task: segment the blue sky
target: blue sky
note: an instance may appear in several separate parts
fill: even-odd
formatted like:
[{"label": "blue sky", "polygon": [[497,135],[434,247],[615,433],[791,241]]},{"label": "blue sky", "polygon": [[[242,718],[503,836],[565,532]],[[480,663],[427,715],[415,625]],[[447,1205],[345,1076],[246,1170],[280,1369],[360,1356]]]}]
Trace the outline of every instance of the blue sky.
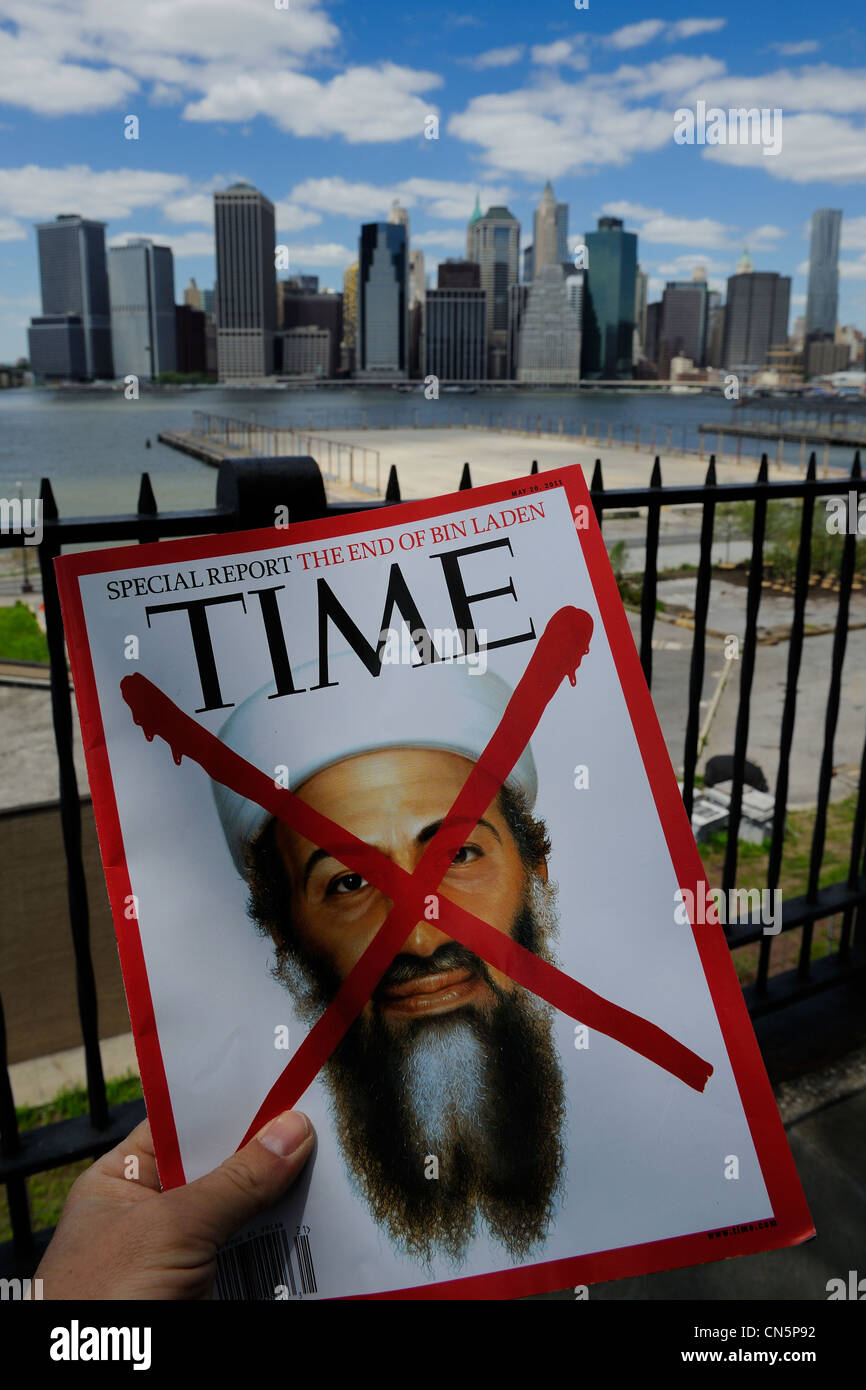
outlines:
[{"label": "blue sky", "polygon": [[[805,303],[809,216],[817,206],[844,210],[839,319],[866,329],[866,42],[860,5],[692,4],[669,6],[591,0],[583,11],[569,1],[474,3],[471,10],[407,0],[354,4],[336,0],[242,0],[0,0],[0,362],[26,353],[26,320],[40,309],[34,222],[70,211],[106,220],[109,241],[143,234],[174,247],[177,300],[191,275],[204,287],[213,284],[212,191],[242,177],[260,187],[277,204],[279,241],[289,246],[291,268],[339,289],[345,266],[355,257],[359,224],[385,216],[394,196],[409,208],[413,244],[423,246],[431,274],[440,258],[463,254],[466,221],[478,190],[483,204],[507,202],[531,240],[531,214],[547,177],[570,208],[570,231],[576,241],[607,211],[639,233],[639,260],[651,274],[650,297],[700,263],[720,288],[746,244],[757,267],[793,275],[792,322]],[[676,145],[673,111],[700,101],[720,107],[782,108],[782,153],[767,157],[758,145]],[[139,117],[139,140],[124,139],[125,116]],[[439,139],[424,139],[425,119],[439,118]]]}]

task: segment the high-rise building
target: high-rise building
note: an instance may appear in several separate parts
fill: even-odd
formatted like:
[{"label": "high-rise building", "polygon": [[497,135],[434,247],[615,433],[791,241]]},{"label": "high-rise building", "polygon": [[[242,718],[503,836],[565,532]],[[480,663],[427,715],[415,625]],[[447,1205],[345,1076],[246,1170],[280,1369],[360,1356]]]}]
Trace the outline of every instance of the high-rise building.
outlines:
[{"label": "high-rise building", "polygon": [[465,260],[449,259],[438,264],[438,286],[439,290],[448,289],[480,289],[480,266],[474,262]]},{"label": "high-rise building", "polygon": [[554,263],[537,268],[534,280],[530,286],[520,334],[517,377],[520,382],[530,384],[575,384],[580,380],[581,330],[577,312],[570,302],[561,265]]},{"label": "high-rise building", "polygon": [[707,300],[707,339],[706,358],[707,366],[717,369],[721,367],[723,359],[725,310],[720,292],[709,290]]},{"label": "high-rise building", "polygon": [[707,325],[708,289],[706,281],[694,280],[667,282],[662,299],[661,339],[669,357],[683,356],[691,360],[697,368],[705,365]]},{"label": "high-rise building", "polygon": [[189,284],[184,290],[184,304],[198,310],[204,309],[202,292],[197,285],[195,278],[191,276]]},{"label": "high-rise building", "polygon": [[647,304],[647,320],[646,337],[644,345],[645,358],[650,362],[658,365],[660,354],[660,337],[662,306],[661,300]]},{"label": "high-rise building", "polygon": [[837,343],[826,337],[814,339],[807,343],[805,363],[805,375],[807,379],[819,376],[824,376],[846,370],[849,366],[847,345]]},{"label": "high-rise building", "polygon": [[441,288],[427,291],[424,375],[435,374],[440,380],[475,381],[483,379],[486,373],[486,319],[484,291],[478,288]]},{"label": "high-rise building", "polygon": [[534,245],[530,243],[524,247],[522,258],[522,281],[527,284],[531,282],[533,277],[534,263]]},{"label": "high-rise building", "polygon": [[568,204],[556,202],[551,183],[547,181],[534,216],[534,239],[531,247],[527,249],[531,256],[529,277],[524,272],[524,279],[531,280],[545,265],[560,264],[568,260]]},{"label": "high-rise building", "polygon": [[836,329],[838,305],[838,262],[842,211],[835,209],[819,209],[812,214],[806,314],[806,331],[807,339],[828,337],[832,340]]},{"label": "high-rise building", "polygon": [[359,338],[358,371],[366,377],[405,377],[408,373],[408,238],[405,225],[398,221],[362,225],[359,249],[358,308]]},{"label": "high-rise building", "polygon": [[623,230],[622,220],[612,217],[600,217],[596,231],[586,233],[584,240],[588,255],[588,272],[582,338],[582,375],[606,379],[631,376],[633,364],[633,340],[637,259],[637,235]]},{"label": "high-rise building", "polygon": [[407,244],[410,238],[410,216],[408,210],[400,204],[399,199],[393,199],[387,220],[389,224],[405,227]]},{"label": "high-rise building", "polygon": [[156,245],[148,239],[139,238],[109,249],[108,260],[111,324],[115,371],[120,376],[133,374],[143,379],[155,379],[162,373],[176,371],[176,327],[173,255],[169,247]]},{"label": "high-rise building", "polygon": [[560,263],[563,258],[558,255],[559,235],[557,205],[551,184],[548,180],[543,191],[537,208],[534,214],[533,243],[533,278],[537,278],[541,269],[547,266]]},{"label": "high-rise building", "polygon": [[642,353],[646,352],[646,325],[648,284],[649,276],[638,264],[636,270],[635,293],[635,329],[639,346]]},{"label": "high-rise building", "polygon": [[326,378],[330,373],[333,353],[332,338],[329,330],[310,324],[280,330],[276,335],[277,363],[279,371],[285,376],[306,375]]},{"label": "high-rise building", "polygon": [[258,190],[246,183],[239,183],[214,194],[215,211],[217,286],[216,313],[219,380],[269,377],[274,371],[274,335],[276,328],[275,220],[273,204]]},{"label": "high-rise building", "polygon": [[424,250],[419,248],[409,250],[409,299],[410,307],[418,303],[423,304],[426,296],[426,275]]},{"label": "high-rise building", "polygon": [[481,285],[486,294],[488,357],[488,375],[490,379],[507,379],[508,369],[509,288],[519,280],[520,224],[506,207],[494,206],[483,216],[473,217],[468,230],[468,258],[480,265]]},{"label": "high-rise building", "polygon": [[507,346],[507,380],[517,381],[519,358],[520,340],[530,285],[525,283],[514,283],[509,288]]},{"label": "high-rise building", "polygon": [[175,306],[176,344],[176,370],[184,375],[197,374],[204,375],[207,371],[207,341],[206,332],[207,322],[205,312],[188,303]]},{"label": "high-rise building", "polygon": [[343,276],[343,340],[341,346],[341,370],[347,373],[352,373],[356,370],[358,337],[358,279],[359,267],[357,261],[347,268]]},{"label": "high-rise building", "polygon": [[[320,363],[320,344],[316,341],[315,374],[335,377],[340,363],[340,346],[343,339],[343,297],[340,293],[324,292],[320,293],[295,288],[291,280],[279,284],[281,306],[280,321],[283,330],[312,327],[327,331],[329,335],[329,349],[323,373],[318,371]],[[287,370],[283,353],[283,372]]]},{"label": "high-rise building", "polygon": [[[59,215],[54,222],[37,224],[42,301],[42,315],[32,323],[30,354],[31,368],[37,376],[69,376],[75,379],[111,379],[114,375],[111,341],[110,307],[105,247],[105,224],[75,215]],[[65,321],[79,318],[84,350],[83,374],[78,349],[78,326]]]},{"label": "high-rise building", "polygon": [[789,306],[791,279],[774,272],[757,272],[749,268],[728,278],[722,359],[723,368],[730,370],[759,368],[764,365],[770,348],[787,345]]}]

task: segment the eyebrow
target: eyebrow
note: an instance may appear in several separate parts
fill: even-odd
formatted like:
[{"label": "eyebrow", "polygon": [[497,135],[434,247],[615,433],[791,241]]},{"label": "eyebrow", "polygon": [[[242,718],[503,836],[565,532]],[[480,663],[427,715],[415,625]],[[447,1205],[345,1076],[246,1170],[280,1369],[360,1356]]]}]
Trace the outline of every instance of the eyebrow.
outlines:
[{"label": "eyebrow", "polygon": [[[306,862],[303,878],[303,886],[306,891],[309,878],[313,869],[321,860],[329,858],[338,859],[330,851],[322,848],[317,848],[311,854]],[[500,834],[492,824],[482,817],[475,821],[468,817],[462,817],[451,821],[451,825],[468,825],[472,829],[476,825],[482,825],[491,832],[500,845],[502,841]],[[426,844],[432,839],[443,823],[444,818],[426,825],[415,837],[420,844]]]}]

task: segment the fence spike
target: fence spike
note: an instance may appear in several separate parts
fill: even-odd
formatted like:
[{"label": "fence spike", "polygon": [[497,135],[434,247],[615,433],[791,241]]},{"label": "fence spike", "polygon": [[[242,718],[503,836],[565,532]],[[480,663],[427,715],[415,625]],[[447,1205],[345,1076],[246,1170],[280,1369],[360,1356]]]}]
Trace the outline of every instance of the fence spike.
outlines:
[{"label": "fence spike", "polygon": [[138,498],[137,509],[139,515],[156,516],[158,511],[155,495],[152,487],[149,472],[142,472]]},{"label": "fence spike", "polygon": [[653,466],[650,481],[650,487],[656,488],[661,487],[662,481],[660,465],[660,457],[656,455]]},{"label": "fence spike", "polygon": [[398,476],[396,466],[392,464],[390,467],[385,496],[385,501],[395,503],[401,501],[401,494]]},{"label": "fence spike", "polygon": [[48,478],[42,478],[40,489],[40,498],[42,502],[42,515],[44,520],[56,520],[59,514],[51,483]]},{"label": "fence spike", "polygon": [[593,473],[590,487],[591,491],[604,491],[604,486],[602,470],[602,466],[600,458],[596,458],[594,465]]},{"label": "fence spike", "polygon": [[861,472],[860,451],[858,448],[855,453],[850,476],[853,478],[861,478]]},{"label": "fence spike", "polygon": [[470,472],[469,463],[465,461],[458,490],[471,490],[473,485]]},{"label": "fence spike", "polygon": [[768,457],[766,453],[763,453],[761,459],[759,470],[756,481],[759,483],[766,483],[768,480]]},{"label": "fence spike", "polygon": [[532,461],[532,467],[531,465],[530,475],[534,475],[539,472],[538,459]]},{"label": "fence spike", "polygon": [[711,486],[715,485],[717,481],[716,474],[716,468],[715,453],[710,455],[709,463],[705,479],[705,485]]},{"label": "fence spike", "polygon": [[816,455],[815,451],[812,451],[807,465],[806,479],[813,481],[816,479]]}]

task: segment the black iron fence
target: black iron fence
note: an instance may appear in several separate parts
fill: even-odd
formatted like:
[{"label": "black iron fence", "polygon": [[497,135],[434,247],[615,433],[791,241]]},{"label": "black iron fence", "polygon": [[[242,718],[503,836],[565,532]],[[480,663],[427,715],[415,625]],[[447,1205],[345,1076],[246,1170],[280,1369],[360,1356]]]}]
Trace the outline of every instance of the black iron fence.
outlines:
[{"label": "black iron fence", "polygon": [[[27,1178],[111,1149],[145,1113],[142,1101],[109,1107],[100,1055],[97,992],[90,945],[90,916],[82,850],[81,798],[73,758],[73,715],[64,638],[53,561],[68,546],[112,544],[219,533],[273,523],[274,507],[289,501],[293,521],[351,513],[400,501],[400,486],[392,467],[384,500],[327,504],[319,468],[312,459],[235,459],[221,466],[214,509],[159,513],[148,475],[142,476],[136,512],[121,517],[60,518],[48,480],[41,487],[43,537],[38,549],[50,667],[50,688],[59,777],[59,801],[66,866],[69,919],[75,960],[78,1012],[85,1054],[89,1115],[19,1132],[10,1081],[5,1021],[0,998],[0,1180],[6,1187],[13,1240],[0,1249],[0,1275],[31,1275],[50,1233],[31,1230]],[[735,885],[744,791],[768,507],[773,500],[800,502],[800,532],[769,857],[768,888],[773,891],[779,883],[788,806],[789,776],[808,597],[813,526],[817,502],[841,492],[864,493],[858,453],[848,478],[817,479],[814,454],[803,480],[769,482],[766,456],[754,483],[718,484],[712,458],[703,485],[663,487],[658,458],[647,488],[607,489],[598,459],[591,483],[592,502],[600,524],[608,512],[637,509],[646,519],[646,552],[640,604],[639,651],[647,682],[652,685],[661,508],[695,506],[702,510],[692,649],[684,729],[683,796],[691,814],[695,792],[715,517],[720,504],[747,501],[754,506],[726,849],[722,889],[727,893]],[[759,945],[757,975],[745,992],[752,1018],[777,1013],[837,986],[863,982],[866,965],[866,738],[864,742],[846,873],[830,886],[820,887],[856,555],[857,532],[850,529],[840,540],[837,608],[806,892],[784,901],[781,934],[769,937],[754,917],[726,928],[731,951]],[[835,951],[815,960],[812,947],[816,924],[842,917]],[[791,970],[773,971],[772,952],[799,932],[797,963]],[[21,545],[21,535],[0,532],[0,548]],[[459,487],[472,488],[469,464],[465,464]],[[32,922],[20,921],[20,931],[32,929]]]}]

